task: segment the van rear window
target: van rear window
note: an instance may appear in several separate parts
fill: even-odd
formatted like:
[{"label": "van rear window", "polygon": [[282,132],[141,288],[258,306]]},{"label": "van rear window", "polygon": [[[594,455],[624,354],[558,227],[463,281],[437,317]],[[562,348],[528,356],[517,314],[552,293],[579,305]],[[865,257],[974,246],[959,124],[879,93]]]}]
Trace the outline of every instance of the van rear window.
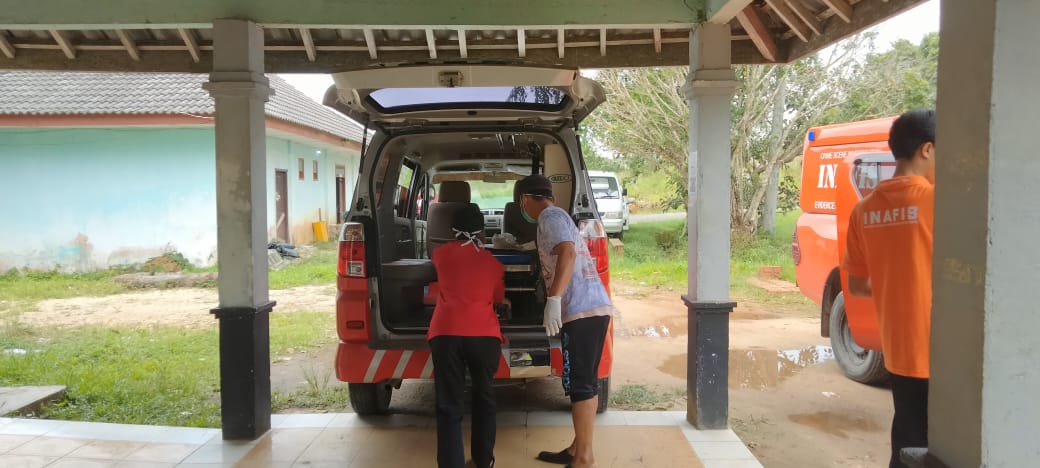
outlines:
[{"label": "van rear window", "polygon": [[417,107],[460,107],[459,104],[471,104],[483,107],[496,104],[527,105],[534,107],[542,107],[561,108],[566,97],[564,92],[556,88],[540,86],[520,86],[518,87],[467,87],[445,88],[391,88],[376,90],[370,94],[369,98],[384,111],[405,110]]}]

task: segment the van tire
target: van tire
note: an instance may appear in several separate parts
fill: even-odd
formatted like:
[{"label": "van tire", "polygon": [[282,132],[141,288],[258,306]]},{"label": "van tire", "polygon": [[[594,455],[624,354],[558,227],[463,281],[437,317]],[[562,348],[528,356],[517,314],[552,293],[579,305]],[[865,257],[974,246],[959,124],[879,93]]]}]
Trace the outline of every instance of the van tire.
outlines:
[{"label": "van tire", "polygon": [[625,235],[624,229],[617,234],[617,239],[622,240],[624,239],[624,233]]},{"label": "van tire", "polygon": [[834,299],[829,319],[830,339],[835,358],[840,368],[849,379],[869,385],[880,385],[890,380],[890,373],[885,369],[883,356],[881,352],[860,348],[853,340],[846,315],[844,292],[837,295]]},{"label": "van tire", "polygon": [[355,413],[359,415],[371,415],[384,414],[388,412],[390,402],[393,388],[389,382],[379,382],[377,383],[348,383],[349,401]]},{"label": "van tire", "polygon": [[610,377],[606,377],[598,380],[598,389],[597,393],[598,397],[597,413],[603,413],[608,410],[610,395]]}]

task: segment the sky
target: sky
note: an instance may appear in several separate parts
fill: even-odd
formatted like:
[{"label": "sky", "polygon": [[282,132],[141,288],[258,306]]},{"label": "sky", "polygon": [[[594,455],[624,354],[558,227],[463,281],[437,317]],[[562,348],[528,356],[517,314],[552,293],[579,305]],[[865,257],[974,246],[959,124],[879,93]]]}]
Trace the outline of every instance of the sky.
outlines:
[{"label": "sky", "polygon": [[[877,52],[887,50],[892,42],[901,39],[905,39],[915,43],[919,42],[924,35],[939,30],[939,0],[928,0],[927,2],[896,17],[890,19],[869,30],[878,32],[877,45]],[[332,83],[331,76],[323,74],[282,74],[281,77],[313,99],[320,103],[323,98],[325,92]]]}]

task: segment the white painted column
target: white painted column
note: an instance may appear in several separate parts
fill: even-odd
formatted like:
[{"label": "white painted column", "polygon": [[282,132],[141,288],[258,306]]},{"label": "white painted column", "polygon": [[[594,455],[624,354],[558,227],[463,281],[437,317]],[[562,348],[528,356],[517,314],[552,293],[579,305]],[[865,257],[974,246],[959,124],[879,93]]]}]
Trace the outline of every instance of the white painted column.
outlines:
[{"label": "white painted column", "polygon": [[219,307],[212,311],[220,321],[221,394],[223,435],[225,439],[256,439],[270,429],[271,395],[268,315],[275,304],[269,300],[268,292],[265,126],[264,104],[272,93],[264,73],[263,32],[255,23],[244,20],[221,19],[214,21],[214,47],[213,68],[209,82],[203,85],[215,99],[215,110],[219,286]]},{"label": "white painted column", "polygon": [[684,297],[689,313],[688,356],[688,420],[701,429],[725,428],[728,424],[728,319],[734,305],[729,296],[730,228],[730,113],[732,96],[737,84],[731,65],[731,41],[729,25],[702,24],[691,33],[690,48],[691,78],[684,90],[689,101],[690,113],[689,135],[688,266],[688,294]]},{"label": "white painted column", "polygon": [[1040,174],[1040,161],[1036,149],[1036,134],[1040,124],[1040,57],[1035,48],[1040,42],[1040,2],[1025,0],[943,1],[938,105],[936,203],[929,421],[929,465],[957,467],[1025,467],[1040,464],[1037,424],[1040,417],[1040,317],[1037,313],[1037,282],[1040,278],[1040,195],[1036,189]]}]

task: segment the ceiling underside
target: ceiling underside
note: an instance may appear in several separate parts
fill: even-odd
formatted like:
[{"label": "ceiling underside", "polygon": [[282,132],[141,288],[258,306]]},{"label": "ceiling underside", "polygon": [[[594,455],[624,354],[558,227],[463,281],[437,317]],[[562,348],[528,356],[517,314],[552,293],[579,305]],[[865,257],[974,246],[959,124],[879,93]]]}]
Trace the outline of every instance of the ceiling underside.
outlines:
[{"label": "ceiling underside", "polygon": [[[592,68],[688,65],[689,33],[695,22],[669,22],[656,24],[570,24],[531,26],[499,25],[474,27],[457,25],[379,26],[259,23],[264,28],[267,70],[273,73],[322,73],[409,63],[485,61]],[[0,17],[0,69],[94,70],[98,71],[209,72],[212,53],[212,29],[195,24],[169,24],[146,28],[138,24],[91,24],[89,30],[68,24],[45,25],[5,24]],[[728,0],[714,15],[702,14],[709,21],[731,25],[733,61],[738,64],[783,63],[801,58],[925,1],[913,0]]]}]

